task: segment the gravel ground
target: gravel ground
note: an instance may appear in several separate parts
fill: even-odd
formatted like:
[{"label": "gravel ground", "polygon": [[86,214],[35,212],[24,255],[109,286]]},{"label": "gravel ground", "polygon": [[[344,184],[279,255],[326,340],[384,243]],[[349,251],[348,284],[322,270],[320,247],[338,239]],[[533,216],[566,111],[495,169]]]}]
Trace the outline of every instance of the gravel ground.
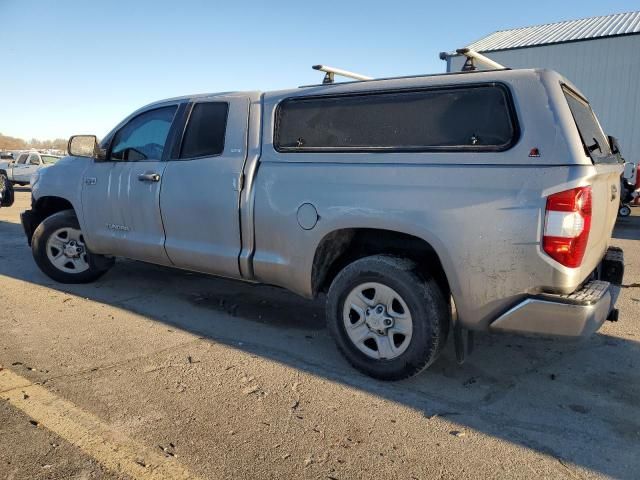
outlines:
[{"label": "gravel ground", "polygon": [[[244,284],[122,260],[98,283],[81,286],[58,285],[37,270],[19,224],[19,212],[28,207],[29,191],[18,188],[16,205],[0,212],[0,367],[40,384],[52,394],[94,416],[114,433],[111,441],[123,435],[203,478],[309,478],[332,479],[371,478],[639,478],[640,460],[640,208],[634,209],[634,217],[619,220],[613,243],[624,248],[627,272],[619,306],[620,322],[606,324],[596,336],[579,343],[505,336],[479,335],[476,351],[465,365],[457,367],[451,343],[435,366],[418,377],[398,383],[380,383],[356,373],[338,354],[323,325],[323,301],[309,302],[276,288]],[[0,401],[0,478],[122,478],[124,474],[109,470],[79,442],[71,443],[45,420],[35,425],[14,403]],[[63,414],[72,420],[76,409]]]}]

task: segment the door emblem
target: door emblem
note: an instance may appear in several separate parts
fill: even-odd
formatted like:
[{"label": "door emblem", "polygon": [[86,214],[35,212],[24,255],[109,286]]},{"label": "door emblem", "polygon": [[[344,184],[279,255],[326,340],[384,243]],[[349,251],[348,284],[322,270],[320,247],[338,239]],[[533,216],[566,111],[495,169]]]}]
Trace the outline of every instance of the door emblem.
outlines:
[{"label": "door emblem", "polygon": [[86,177],[85,180],[85,184],[88,185],[96,185],[97,183],[97,178],[95,177]]},{"label": "door emblem", "polygon": [[108,229],[118,231],[122,231],[126,232],[130,231],[130,228],[128,226],[116,224],[111,223],[106,225]]},{"label": "door emblem", "polygon": [[618,190],[616,185],[611,185],[611,201],[615,200],[616,199]]}]

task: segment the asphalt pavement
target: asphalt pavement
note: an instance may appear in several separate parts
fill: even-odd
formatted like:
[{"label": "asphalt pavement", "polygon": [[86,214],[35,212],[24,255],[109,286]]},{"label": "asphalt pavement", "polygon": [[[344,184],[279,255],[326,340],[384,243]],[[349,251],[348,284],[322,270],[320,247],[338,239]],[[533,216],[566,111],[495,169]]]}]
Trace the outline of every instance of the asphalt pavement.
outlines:
[{"label": "asphalt pavement", "polygon": [[317,478],[321,479],[544,478],[639,478],[640,468],[640,208],[634,208],[633,217],[619,220],[612,243],[625,249],[626,277],[619,304],[620,321],[607,324],[590,339],[578,343],[502,335],[478,335],[475,351],[464,366],[457,366],[451,341],[442,357],[425,374],[397,383],[377,382],[354,371],[339,355],[324,327],[323,298],[311,302],[274,287],[252,285],[120,259],[109,273],[94,284],[73,286],[57,284],[38,271],[19,224],[19,212],[29,207],[29,189],[17,189],[15,206],[0,211],[0,479],[126,478]]}]

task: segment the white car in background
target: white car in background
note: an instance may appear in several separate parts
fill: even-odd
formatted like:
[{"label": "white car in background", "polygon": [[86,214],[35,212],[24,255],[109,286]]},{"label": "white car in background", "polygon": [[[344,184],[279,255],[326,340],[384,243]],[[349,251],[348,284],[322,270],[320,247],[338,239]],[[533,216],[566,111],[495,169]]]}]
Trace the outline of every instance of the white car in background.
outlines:
[{"label": "white car in background", "polygon": [[0,161],[0,176],[5,181],[24,186],[30,183],[31,176],[41,169],[55,164],[61,157],[56,155],[43,154],[38,152],[24,152],[19,155],[15,161]]}]

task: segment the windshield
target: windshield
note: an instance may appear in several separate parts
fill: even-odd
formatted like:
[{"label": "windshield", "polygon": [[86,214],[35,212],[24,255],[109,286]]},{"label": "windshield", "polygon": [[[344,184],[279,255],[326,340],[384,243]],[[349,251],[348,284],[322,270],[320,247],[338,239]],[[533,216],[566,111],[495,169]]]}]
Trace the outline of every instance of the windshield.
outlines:
[{"label": "windshield", "polygon": [[563,85],[564,94],[567,101],[583,143],[586,155],[590,157],[594,163],[599,163],[609,161],[611,154],[609,143],[591,107],[587,101]]},{"label": "windshield", "polygon": [[41,155],[41,158],[44,164],[53,164],[57,162],[60,158],[61,157],[46,155]]}]

